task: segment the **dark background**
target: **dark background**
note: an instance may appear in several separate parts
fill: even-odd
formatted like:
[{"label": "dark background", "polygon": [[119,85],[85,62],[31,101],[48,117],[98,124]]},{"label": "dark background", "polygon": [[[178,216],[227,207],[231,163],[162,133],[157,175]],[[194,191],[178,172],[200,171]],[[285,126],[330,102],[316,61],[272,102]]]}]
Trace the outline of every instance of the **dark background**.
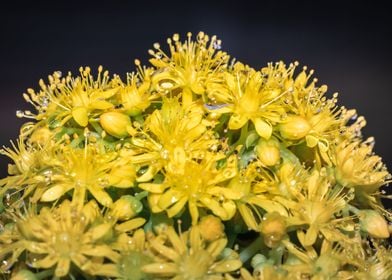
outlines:
[{"label": "dark background", "polygon": [[[150,1],[146,2],[126,1],[55,1],[49,2],[32,1],[28,3],[12,2],[10,6],[0,8],[0,145],[9,145],[9,140],[17,138],[20,124],[25,121],[15,118],[15,110],[28,108],[21,95],[29,87],[38,88],[38,81],[56,70],[78,72],[78,67],[88,65],[95,69],[101,64],[111,72],[121,74],[134,69],[133,61],[136,57],[147,63],[147,50],[156,42],[165,43],[167,37],[179,32],[184,38],[187,31],[195,33],[201,30],[211,35],[216,35],[223,40],[223,49],[239,60],[258,68],[271,61],[283,60],[288,63],[297,60],[302,64],[315,69],[320,84],[327,84],[331,94],[337,90],[340,94],[340,105],[355,109],[367,118],[368,124],[364,131],[365,136],[374,136],[376,140],[376,153],[382,156],[388,167],[392,170],[392,147],[390,139],[392,131],[390,117],[392,96],[391,75],[392,50],[391,46],[392,22],[389,8],[372,0],[365,4],[355,1],[342,3],[328,1],[324,3],[297,1],[212,1],[208,2],[198,1]],[[7,158],[0,157],[0,178],[6,175]]]}]

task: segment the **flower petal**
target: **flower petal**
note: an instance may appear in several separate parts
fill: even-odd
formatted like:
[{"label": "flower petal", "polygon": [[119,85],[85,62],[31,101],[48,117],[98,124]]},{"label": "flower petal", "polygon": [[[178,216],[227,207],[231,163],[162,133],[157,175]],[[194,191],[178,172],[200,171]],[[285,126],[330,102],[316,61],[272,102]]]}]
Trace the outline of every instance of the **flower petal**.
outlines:
[{"label": "flower petal", "polygon": [[259,135],[265,139],[269,139],[271,137],[272,133],[272,125],[265,121],[260,118],[256,118],[252,120],[255,126],[256,131]]},{"label": "flower petal", "polygon": [[240,128],[244,126],[249,119],[243,115],[241,115],[234,113],[230,118],[228,125],[229,129],[234,130],[240,129]]},{"label": "flower petal", "polygon": [[80,126],[85,127],[88,125],[88,112],[86,108],[84,107],[76,107],[72,109],[72,116],[74,119]]}]

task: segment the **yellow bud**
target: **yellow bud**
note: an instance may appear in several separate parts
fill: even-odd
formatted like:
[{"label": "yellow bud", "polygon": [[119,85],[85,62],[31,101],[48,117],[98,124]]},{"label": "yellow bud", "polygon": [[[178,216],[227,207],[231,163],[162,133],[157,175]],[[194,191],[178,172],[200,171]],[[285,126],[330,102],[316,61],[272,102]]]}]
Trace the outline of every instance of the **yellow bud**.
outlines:
[{"label": "yellow bud", "polygon": [[130,164],[123,164],[125,165],[116,166],[112,169],[109,175],[109,181],[110,185],[120,188],[127,188],[132,187],[136,178],[136,170],[134,166]]},{"label": "yellow bud", "polygon": [[376,211],[374,210],[362,210],[358,212],[359,221],[360,219],[361,230],[368,233],[371,237],[378,238],[389,238],[390,234],[388,229],[388,225],[386,221],[383,216]]},{"label": "yellow bud", "polygon": [[307,120],[306,121],[303,117],[294,115],[289,115],[284,122],[279,125],[280,134],[286,139],[291,140],[297,140],[302,138],[305,137],[310,130],[311,129],[310,125]]},{"label": "yellow bud", "polygon": [[264,238],[264,242],[268,247],[272,248],[276,247],[285,235],[286,233],[286,225],[285,218],[282,216],[277,212],[270,212],[272,213],[267,213],[263,218],[263,220],[260,225],[260,232],[263,234]]},{"label": "yellow bud", "polygon": [[33,143],[44,146],[44,144],[45,146],[52,137],[52,134],[50,130],[46,127],[43,127],[36,129],[31,135],[30,139],[29,139],[31,143]]},{"label": "yellow bud", "polygon": [[119,220],[127,220],[133,217],[142,210],[143,207],[141,202],[134,197],[129,195],[124,195],[113,204],[111,209],[110,214]]},{"label": "yellow bud", "polygon": [[256,147],[255,148],[256,154],[258,158],[264,165],[268,166],[272,166],[276,164],[277,164],[280,159],[280,155],[279,144],[276,140],[272,138],[268,140],[260,139]]},{"label": "yellow bud", "polygon": [[10,278],[13,280],[38,280],[39,278],[32,272],[26,269],[21,269],[23,270],[20,270]]},{"label": "yellow bud", "polygon": [[205,241],[213,241],[218,239],[224,235],[224,226],[222,223],[220,219],[215,216],[211,215],[210,215],[203,217],[199,223],[200,232]]},{"label": "yellow bud", "polygon": [[103,114],[100,117],[100,123],[103,129],[109,134],[117,138],[123,138],[127,136],[128,136],[128,131],[129,127],[133,127],[130,119],[127,115],[117,112],[108,112]]},{"label": "yellow bud", "polygon": [[86,223],[90,223],[94,221],[100,214],[100,210],[98,205],[95,200],[90,200],[88,203],[83,206],[83,208],[82,213],[86,220]]}]

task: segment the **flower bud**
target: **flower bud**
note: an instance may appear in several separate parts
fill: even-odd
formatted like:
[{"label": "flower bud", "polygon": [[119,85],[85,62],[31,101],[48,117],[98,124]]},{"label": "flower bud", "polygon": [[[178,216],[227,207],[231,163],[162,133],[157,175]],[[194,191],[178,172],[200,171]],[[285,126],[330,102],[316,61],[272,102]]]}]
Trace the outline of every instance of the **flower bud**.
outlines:
[{"label": "flower bud", "polygon": [[368,233],[371,237],[378,238],[388,238],[390,235],[388,228],[388,225],[384,217],[374,210],[362,210],[358,212],[359,221],[360,219],[361,230]]},{"label": "flower bud", "polygon": [[86,223],[92,223],[100,214],[100,210],[98,205],[95,200],[90,200],[88,203],[83,206],[82,214],[86,220]]},{"label": "flower bud", "polygon": [[256,154],[258,158],[264,165],[268,166],[272,166],[276,164],[277,164],[280,159],[280,155],[279,144],[275,139],[271,138],[268,140],[260,139],[256,147],[255,148]]},{"label": "flower bud", "polygon": [[286,118],[284,122],[279,125],[279,128],[281,136],[286,139],[291,140],[297,140],[302,138],[306,136],[309,131],[310,131],[311,127],[307,120],[300,116],[295,115],[291,115]]},{"label": "flower bud", "polygon": [[215,216],[211,215],[210,215],[203,217],[199,223],[200,232],[205,241],[213,241],[218,239],[224,235],[224,226],[221,221],[220,219]]},{"label": "flower bud", "polygon": [[264,237],[264,242],[268,247],[272,248],[276,247],[285,235],[286,233],[286,225],[285,218],[282,216],[277,212],[270,212],[272,213],[268,213],[264,216],[260,226],[260,230]]},{"label": "flower bud", "polygon": [[141,202],[137,199],[134,197],[130,195],[124,195],[113,204],[112,207],[110,214],[119,220],[127,220],[133,217],[142,210],[143,207]]},{"label": "flower bud", "polygon": [[126,115],[122,113],[116,112],[109,112],[102,114],[100,117],[100,123],[103,129],[109,134],[117,138],[123,138],[127,136],[128,136],[128,132],[132,125],[130,118]]},{"label": "flower bud", "polygon": [[39,278],[32,272],[26,269],[21,269],[23,270],[19,270],[16,274],[13,275],[11,279],[14,280],[38,280]]},{"label": "flower bud", "polygon": [[136,172],[135,168],[132,164],[128,163],[123,165],[115,166],[111,171],[109,175],[109,184],[116,187],[121,188],[127,188],[132,187],[136,178]]}]

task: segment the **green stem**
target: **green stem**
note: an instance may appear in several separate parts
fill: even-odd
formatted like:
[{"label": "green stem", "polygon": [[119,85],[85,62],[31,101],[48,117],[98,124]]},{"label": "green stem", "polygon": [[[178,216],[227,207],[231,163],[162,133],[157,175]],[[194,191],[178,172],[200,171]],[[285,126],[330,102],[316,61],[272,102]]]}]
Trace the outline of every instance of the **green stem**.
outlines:
[{"label": "green stem", "polygon": [[148,192],[147,191],[144,191],[140,192],[134,195],[135,198],[140,201],[141,200],[146,197],[148,196]]},{"label": "green stem", "polygon": [[53,276],[53,271],[54,273],[53,269],[49,269],[47,270],[41,271],[37,273],[35,273],[35,277],[40,280],[43,279],[50,277],[52,274]]},{"label": "green stem", "polygon": [[258,238],[253,241],[250,245],[240,252],[240,260],[244,263],[248,261],[251,258],[259,251],[265,247],[263,240],[263,239],[260,235]]},{"label": "green stem", "polygon": [[249,120],[241,129],[240,136],[238,140],[233,144],[234,147],[238,146],[242,144],[245,144],[246,139],[248,135],[248,128]]},{"label": "green stem", "polygon": [[361,211],[359,209],[349,204],[347,205],[347,209],[351,212],[355,214],[357,214]]}]

